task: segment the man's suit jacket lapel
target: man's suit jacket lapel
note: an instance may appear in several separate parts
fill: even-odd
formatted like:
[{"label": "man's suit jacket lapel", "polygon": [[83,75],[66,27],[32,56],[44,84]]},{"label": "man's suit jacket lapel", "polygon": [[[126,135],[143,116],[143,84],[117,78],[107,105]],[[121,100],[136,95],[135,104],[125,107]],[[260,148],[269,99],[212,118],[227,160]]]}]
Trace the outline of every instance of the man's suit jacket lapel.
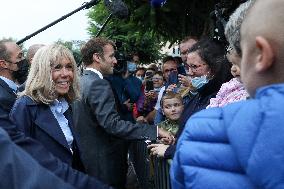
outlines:
[{"label": "man's suit jacket lapel", "polygon": [[14,92],[5,81],[0,78],[0,85],[11,95],[13,95],[13,97],[16,97],[16,94]]},{"label": "man's suit jacket lapel", "polygon": [[17,97],[13,90],[11,89],[5,81],[0,78],[0,87],[1,99],[3,98],[0,103],[1,103],[1,107],[9,114],[15,102]]}]

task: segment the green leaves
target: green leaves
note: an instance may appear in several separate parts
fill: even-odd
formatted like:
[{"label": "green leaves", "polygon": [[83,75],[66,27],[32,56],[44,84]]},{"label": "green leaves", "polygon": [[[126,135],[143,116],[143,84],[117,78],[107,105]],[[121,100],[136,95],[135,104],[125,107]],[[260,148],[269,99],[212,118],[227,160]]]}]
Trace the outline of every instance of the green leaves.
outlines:
[{"label": "green leaves", "polygon": [[[166,4],[161,8],[156,9],[150,6],[150,0],[124,0],[129,9],[129,18],[121,20],[114,18],[112,18],[104,30],[102,36],[107,37],[115,41],[121,41],[123,44],[123,50],[128,53],[133,52],[138,52],[144,56],[139,58],[146,64],[159,59],[161,55],[159,51],[162,45],[169,41],[172,44],[181,40],[185,37],[190,35],[198,37],[205,35],[211,35],[213,32],[213,22],[210,17],[210,14],[214,9],[215,4],[223,0],[168,0]],[[88,29],[91,35],[95,36],[109,14],[102,2],[89,12],[90,26]]]}]

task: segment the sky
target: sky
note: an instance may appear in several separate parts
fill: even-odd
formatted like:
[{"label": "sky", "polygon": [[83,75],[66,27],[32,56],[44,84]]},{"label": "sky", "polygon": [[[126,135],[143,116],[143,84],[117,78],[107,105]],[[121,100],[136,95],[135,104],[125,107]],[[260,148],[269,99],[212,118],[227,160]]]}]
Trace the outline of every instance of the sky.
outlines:
[{"label": "sky", "polygon": [[[52,22],[78,8],[85,2],[89,2],[89,0],[2,0],[1,5],[0,16],[1,20],[0,39],[12,37],[14,39],[19,40],[34,32]],[[62,21],[24,42],[24,47],[27,48],[31,45],[37,43],[49,44],[58,40],[61,39],[65,41],[76,40],[87,40],[89,37],[87,30],[88,24],[88,19],[86,15],[88,10],[84,9],[76,13]]]}]

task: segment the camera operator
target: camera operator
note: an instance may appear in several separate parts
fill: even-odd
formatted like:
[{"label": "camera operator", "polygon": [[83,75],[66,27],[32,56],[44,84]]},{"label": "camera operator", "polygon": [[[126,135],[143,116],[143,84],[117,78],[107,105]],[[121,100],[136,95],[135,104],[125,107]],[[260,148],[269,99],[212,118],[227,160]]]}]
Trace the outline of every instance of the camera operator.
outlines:
[{"label": "camera operator", "polygon": [[110,83],[111,86],[114,93],[117,110],[121,118],[124,120],[130,121],[134,123],[135,121],[132,114],[133,105],[138,99],[140,95],[140,91],[142,84],[142,82],[137,78],[133,75],[136,70],[136,67],[133,62],[128,61],[126,56],[123,53],[117,52],[116,53],[117,64],[114,67],[114,74],[112,75],[107,76],[106,78]]}]

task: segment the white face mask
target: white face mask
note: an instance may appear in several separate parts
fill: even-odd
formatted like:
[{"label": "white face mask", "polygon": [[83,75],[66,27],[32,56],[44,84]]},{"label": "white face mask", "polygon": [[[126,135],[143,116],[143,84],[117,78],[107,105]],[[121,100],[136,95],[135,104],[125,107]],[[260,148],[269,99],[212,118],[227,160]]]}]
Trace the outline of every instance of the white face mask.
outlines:
[{"label": "white face mask", "polygon": [[136,76],[136,78],[137,78],[143,82],[144,81],[144,77],[140,76]]}]

